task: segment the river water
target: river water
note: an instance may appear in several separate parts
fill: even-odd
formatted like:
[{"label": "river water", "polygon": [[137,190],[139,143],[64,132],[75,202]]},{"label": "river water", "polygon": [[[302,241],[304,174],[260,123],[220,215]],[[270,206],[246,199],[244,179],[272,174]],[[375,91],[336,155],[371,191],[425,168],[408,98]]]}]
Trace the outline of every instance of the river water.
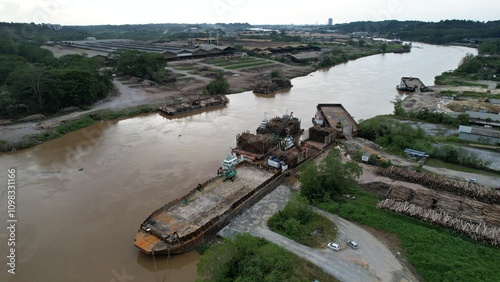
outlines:
[{"label": "river water", "polygon": [[[193,252],[168,258],[146,256],[133,246],[134,235],[142,221],[152,212],[164,204],[183,195],[200,183],[213,176],[221,161],[235,143],[236,135],[246,130],[254,132],[262,118],[291,113],[302,120],[302,128],[309,128],[317,103],[341,103],[357,121],[378,115],[391,113],[393,109],[391,102],[398,94],[395,88],[402,76],[417,76],[427,85],[432,85],[434,77],[444,71],[455,69],[466,53],[477,53],[475,49],[449,46],[445,47],[414,43],[412,53],[375,55],[292,79],[293,89],[270,96],[254,95],[251,91],[228,96],[231,102],[223,108],[180,118],[166,118],[156,113],[122,120],[102,122],[26,150],[0,155],[1,190],[0,201],[0,243],[1,281],[195,281],[198,253]],[[17,222],[8,222],[8,202],[7,181],[9,168],[15,169],[16,198],[14,215]],[[11,248],[15,248],[15,275],[8,273],[8,264]],[[16,230],[4,228],[14,224]]]}]

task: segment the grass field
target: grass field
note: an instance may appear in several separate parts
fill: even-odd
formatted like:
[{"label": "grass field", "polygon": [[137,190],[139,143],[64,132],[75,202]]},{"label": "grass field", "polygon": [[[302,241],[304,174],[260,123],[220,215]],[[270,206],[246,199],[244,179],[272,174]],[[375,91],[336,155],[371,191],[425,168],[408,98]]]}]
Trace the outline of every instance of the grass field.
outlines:
[{"label": "grass field", "polygon": [[259,66],[270,65],[275,64],[275,62],[254,57],[247,56],[249,57],[244,57],[237,59],[212,59],[204,61],[204,63],[210,64],[215,66],[222,67],[229,70],[234,70],[246,68],[261,67]]}]

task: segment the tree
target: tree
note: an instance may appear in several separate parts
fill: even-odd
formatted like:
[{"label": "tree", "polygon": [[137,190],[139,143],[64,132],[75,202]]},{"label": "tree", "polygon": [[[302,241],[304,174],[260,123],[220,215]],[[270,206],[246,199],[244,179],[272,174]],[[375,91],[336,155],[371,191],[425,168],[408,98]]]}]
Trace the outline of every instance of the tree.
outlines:
[{"label": "tree", "polygon": [[388,45],[386,44],[388,43],[383,42],[385,43],[382,43],[381,47],[382,53],[386,53]]},{"label": "tree", "polygon": [[220,72],[216,74],[216,79],[207,84],[203,92],[207,95],[213,95],[224,94],[228,93],[229,89],[229,85],[227,81],[223,76],[224,75]]},{"label": "tree", "polygon": [[165,68],[167,64],[165,60],[162,55],[157,53],[153,53],[143,52],[135,50],[124,50],[118,52],[116,58],[115,66],[116,70],[125,74],[155,81],[155,82],[160,83],[165,79],[166,72]]},{"label": "tree", "polygon": [[407,115],[407,114],[403,107],[402,108],[402,104],[403,100],[399,97],[396,97],[395,101],[390,102],[394,104],[394,115],[401,117],[403,117]]},{"label": "tree", "polygon": [[271,78],[281,78],[283,77],[283,73],[281,69],[273,69],[271,72]]},{"label": "tree", "polygon": [[10,73],[6,83],[9,87],[10,91],[15,94],[16,100],[22,101],[28,104],[33,111],[40,112],[44,111],[44,98],[49,90],[47,87],[47,82],[46,69],[42,67],[27,65],[29,66],[19,67]]},{"label": "tree", "polygon": [[296,257],[282,247],[269,242],[261,238],[254,237],[247,233],[235,235],[234,239],[224,239],[224,243],[211,246],[199,259],[198,268],[199,281],[304,281],[299,277],[304,274],[298,270],[298,265]]},{"label": "tree", "polygon": [[345,191],[346,188],[355,184],[356,179],[360,177],[362,173],[362,169],[357,163],[350,161],[346,162],[342,162],[341,150],[333,149],[329,151],[327,156],[317,165],[311,161],[301,168],[301,175],[300,179],[301,185],[301,195],[306,197],[311,201],[320,201],[325,198],[334,199]]}]

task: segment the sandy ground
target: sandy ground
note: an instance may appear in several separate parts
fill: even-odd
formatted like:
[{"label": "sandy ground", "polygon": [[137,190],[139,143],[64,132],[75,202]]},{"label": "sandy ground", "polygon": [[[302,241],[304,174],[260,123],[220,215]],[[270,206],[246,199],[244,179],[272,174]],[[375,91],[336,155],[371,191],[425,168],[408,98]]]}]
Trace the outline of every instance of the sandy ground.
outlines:
[{"label": "sandy ground", "polygon": [[[494,112],[500,112],[500,105],[496,105],[477,100],[478,99],[470,99],[462,101],[455,101],[439,93],[446,90],[464,92],[464,91],[479,92],[486,92],[487,90],[479,87],[463,86],[431,86],[429,92],[418,92],[408,93],[403,102],[402,105],[405,110],[410,112],[415,111],[419,111],[425,109],[438,112],[450,113],[459,110],[463,112],[466,110],[471,110],[475,111],[484,110]],[[500,89],[487,89],[492,94],[500,94]]]}]

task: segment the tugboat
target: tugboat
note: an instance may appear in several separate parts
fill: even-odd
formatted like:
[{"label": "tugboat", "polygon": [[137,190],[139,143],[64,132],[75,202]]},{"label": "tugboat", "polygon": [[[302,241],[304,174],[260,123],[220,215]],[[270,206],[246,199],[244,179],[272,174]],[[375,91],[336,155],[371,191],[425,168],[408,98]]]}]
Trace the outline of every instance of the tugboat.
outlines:
[{"label": "tugboat", "polygon": [[318,110],[314,117],[313,116],[312,121],[313,125],[317,125],[318,126],[323,127],[325,126],[323,118],[321,112]]},{"label": "tugboat", "polygon": [[270,120],[266,117],[264,117],[264,118],[259,125],[256,131],[258,135],[259,134],[265,134],[267,130],[266,128],[269,121]]},{"label": "tugboat", "polygon": [[284,138],[284,139],[280,141],[280,148],[284,151],[285,151],[295,146],[295,141],[293,137],[289,135]]},{"label": "tugboat", "polygon": [[224,181],[229,180],[234,181],[234,177],[236,176],[237,172],[235,168],[236,165],[243,161],[243,158],[238,158],[238,157],[235,153],[231,153],[226,156],[226,157],[217,171],[217,175],[225,177]]}]

